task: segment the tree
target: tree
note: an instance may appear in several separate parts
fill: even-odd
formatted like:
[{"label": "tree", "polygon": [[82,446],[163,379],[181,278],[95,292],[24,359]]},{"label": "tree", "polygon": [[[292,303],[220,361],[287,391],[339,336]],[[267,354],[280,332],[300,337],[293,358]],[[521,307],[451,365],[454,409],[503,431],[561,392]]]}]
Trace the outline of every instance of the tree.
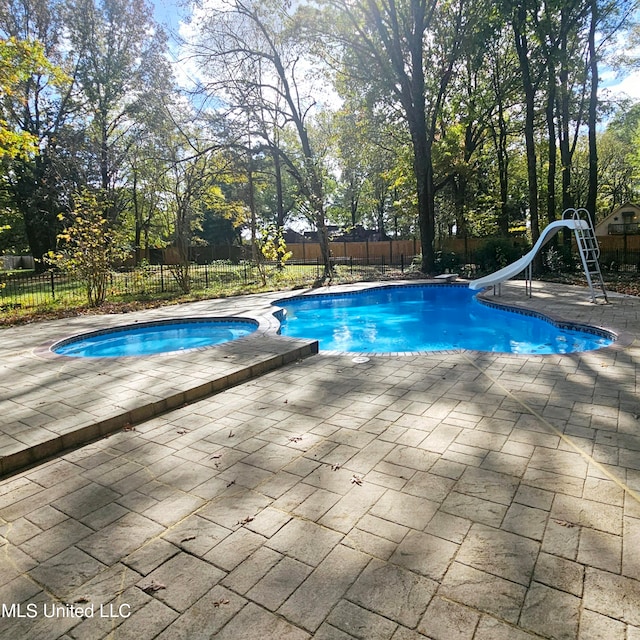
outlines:
[{"label": "tree", "polygon": [[[330,277],[332,272],[325,212],[326,207],[322,158],[314,146],[310,132],[310,122],[317,104],[309,92],[309,83],[304,81],[306,49],[301,45],[297,17],[288,4],[280,1],[258,2],[251,0],[231,0],[208,12],[203,18],[195,54],[201,64],[209,73],[206,87],[209,93],[220,93],[228,106],[244,119],[247,115],[255,126],[251,135],[262,137],[264,147],[277,156],[297,183],[300,191],[306,202],[309,217],[317,227],[326,277]],[[274,130],[282,134],[291,130],[297,138],[298,152],[294,154],[285,151],[272,134]]]},{"label": "tree", "polygon": [[[52,77],[60,81],[64,74],[45,58],[43,46],[36,41],[19,40],[12,36],[0,42],[0,165],[9,165],[16,160],[27,161],[38,153],[37,138],[31,131],[21,129],[10,123],[10,114],[15,100],[20,100],[21,90],[28,79],[34,75]],[[0,213],[0,252],[5,251],[23,253],[26,239],[24,223],[12,208],[10,199],[5,191],[0,194],[2,201]],[[8,177],[5,173],[0,179],[6,186]]]},{"label": "tree", "polygon": [[38,64],[20,73],[13,91],[3,96],[3,117],[6,122],[6,129],[16,132],[33,142],[37,152],[15,156],[8,162],[2,186],[9,206],[22,216],[26,235],[38,269],[45,268],[40,258],[56,246],[56,237],[60,227],[58,215],[69,208],[73,192],[78,188],[80,177],[78,158],[79,142],[73,123],[78,108],[73,93],[73,64],[61,44],[63,30],[60,4],[45,0],[7,0],[0,8],[0,36],[11,42],[38,43],[37,45],[19,45],[36,47],[36,55],[46,60],[57,69],[54,73]]},{"label": "tree", "polygon": [[165,58],[166,40],[164,33],[153,20],[151,7],[146,0],[69,0],[65,16],[73,57],[77,59],[76,74],[78,84],[82,92],[83,106],[88,116],[86,123],[87,145],[96,169],[87,176],[99,186],[108,202],[107,213],[114,220],[123,207],[122,203],[118,203],[117,188],[122,178],[121,172],[130,147],[139,140],[140,128],[135,126],[151,110],[160,111],[162,98],[171,88],[171,72]]},{"label": "tree", "polygon": [[504,25],[494,37],[488,41],[485,60],[488,68],[490,89],[488,99],[494,107],[489,111],[488,128],[495,152],[497,176],[499,188],[499,210],[497,226],[502,235],[508,235],[510,224],[515,213],[510,198],[510,186],[511,140],[516,132],[514,123],[519,122],[512,105],[519,103],[520,95],[517,90],[519,79],[519,65],[513,42]]},{"label": "tree", "polygon": [[156,186],[163,204],[165,229],[164,236],[169,248],[169,267],[175,280],[182,291],[187,294],[191,289],[190,271],[190,250],[193,243],[198,241],[205,212],[221,199],[222,195],[219,186],[233,169],[233,159],[223,153],[221,141],[215,139],[216,132],[203,121],[198,121],[191,107],[177,101],[165,107],[166,116],[172,123],[172,127],[167,128],[162,145],[165,171],[159,175]]},{"label": "tree", "polygon": [[175,280],[182,291],[187,294],[191,289],[190,272],[190,247],[196,232],[199,228],[204,209],[203,204],[205,196],[211,184],[209,162],[207,155],[198,151],[194,153],[177,139],[168,151],[169,167],[161,184],[163,190],[167,208],[166,231],[173,254],[168,265]]},{"label": "tree", "polygon": [[[526,108],[525,136],[528,162],[530,212],[533,241],[539,236],[536,130],[536,116],[539,105],[543,104],[547,131],[546,141],[547,149],[547,221],[553,221],[557,215],[556,185],[559,159],[563,210],[578,204],[586,205],[593,216],[597,199],[597,131],[599,110],[598,91],[598,63],[614,36],[623,28],[628,29],[634,24],[630,17],[637,6],[634,0],[546,0],[541,4],[536,2],[504,3],[510,18],[520,65]],[[576,202],[571,184],[572,174],[571,168],[581,129],[586,123],[588,127],[589,168],[589,187],[585,202]]]},{"label": "tree", "polygon": [[[534,242],[538,239],[540,232],[538,210],[538,191],[537,158],[535,133],[536,105],[536,95],[542,76],[541,72],[532,68],[531,58],[536,58],[536,53],[530,47],[531,35],[529,31],[527,4],[518,2],[512,9],[513,13],[511,21],[520,68],[525,100],[525,119],[524,132],[526,149],[529,205],[529,214],[532,238]],[[541,258],[537,255],[534,261],[534,266],[538,271],[541,267]]]},{"label": "tree", "polygon": [[351,80],[367,87],[372,100],[397,105],[404,118],[411,140],[422,253],[421,271],[432,274],[435,267],[435,192],[432,150],[436,136],[438,119],[465,38],[474,22],[474,5],[468,0],[441,3],[434,0],[392,0],[348,2],[344,0],[329,0],[331,13],[328,19],[334,26],[333,33],[336,43],[343,51],[342,61],[345,72]]},{"label": "tree", "polygon": [[29,131],[21,130],[9,123],[8,118],[12,100],[20,99],[21,88],[32,75],[51,76],[56,74],[57,70],[45,57],[42,45],[35,41],[18,40],[14,35],[6,39],[0,41],[0,95],[2,99],[0,103],[0,161],[20,157],[25,158],[37,152],[37,138]]},{"label": "tree", "polygon": [[598,192],[598,155],[597,151],[598,131],[598,109],[599,105],[598,94],[599,81],[598,72],[598,63],[610,45],[620,33],[632,33],[639,28],[636,15],[638,7],[637,0],[590,0],[589,4],[590,12],[590,21],[588,35],[588,68],[590,80],[590,93],[588,117],[589,165],[589,189],[586,202],[587,209],[595,216]]},{"label": "tree", "polygon": [[58,237],[61,249],[57,252],[50,252],[47,262],[69,273],[84,283],[89,306],[100,306],[105,300],[107,289],[107,277],[113,264],[117,260],[125,258],[129,251],[128,247],[123,244],[123,235],[110,225],[104,214],[104,204],[92,193],[84,191],[75,196],[74,208],[68,215],[61,214],[60,218],[65,222],[65,229]]}]

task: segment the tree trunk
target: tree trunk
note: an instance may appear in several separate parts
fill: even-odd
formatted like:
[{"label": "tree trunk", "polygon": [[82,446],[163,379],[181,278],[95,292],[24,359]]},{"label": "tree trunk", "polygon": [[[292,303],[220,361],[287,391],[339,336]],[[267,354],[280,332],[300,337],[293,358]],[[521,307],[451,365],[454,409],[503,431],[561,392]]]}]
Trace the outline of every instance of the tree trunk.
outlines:
[{"label": "tree trunk", "polygon": [[589,186],[586,207],[591,217],[592,222],[595,226],[596,212],[596,205],[598,185],[598,166],[596,130],[597,124],[597,110],[598,100],[597,96],[598,86],[598,72],[597,55],[595,43],[595,37],[598,15],[597,0],[591,0],[591,21],[589,33],[589,45],[591,88],[589,105],[588,122],[589,168]]},{"label": "tree trunk", "polygon": [[453,200],[456,224],[456,238],[466,238],[467,234],[467,225],[465,213],[465,207],[467,187],[468,181],[466,176],[458,174],[452,182]]},{"label": "tree trunk", "polygon": [[278,152],[275,148],[272,152],[272,156],[274,165],[277,201],[276,204],[276,225],[278,230],[284,230],[285,221],[284,202],[283,189],[282,172],[281,159]]},{"label": "tree trunk", "polygon": [[57,215],[61,212],[60,205],[56,202],[54,194],[50,190],[51,163],[46,156],[38,156],[32,161],[19,161],[15,166],[13,180],[11,184],[12,198],[18,210],[22,213],[28,244],[35,261],[36,272],[44,271],[49,267],[43,259],[48,252],[56,249],[57,241],[57,235],[62,227]]},{"label": "tree trunk", "polygon": [[[520,66],[525,97],[525,137],[527,164],[529,207],[532,241],[536,242],[540,234],[538,214],[538,199],[537,164],[535,142],[535,88],[532,82],[527,38],[525,31],[526,27],[525,22],[526,18],[525,9],[522,5],[517,11],[513,24],[516,48]],[[539,253],[533,260],[533,268],[537,271],[541,271],[542,261]]]},{"label": "tree trunk", "polygon": [[548,80],[545,112],[546,118],[548,138],[548,157],[547,180],[547,223],[553,222],[556,218],[556,196],[555,183],[557,167],[557,150],[555,116],[556,82],[555,78],[556,74],[555,65],[553,61],[549,59],[548,66]]},{"label": "tree trunk", "polygon": [[414,148],[414,169],[416,176],[418,203],[418,212],[422,258],[421,271],[426,274],[434,275],[435,267],[435,253],[434,249],[435,233],[435,193],[433,181],[433,172],[431,152],[425,148]]}]

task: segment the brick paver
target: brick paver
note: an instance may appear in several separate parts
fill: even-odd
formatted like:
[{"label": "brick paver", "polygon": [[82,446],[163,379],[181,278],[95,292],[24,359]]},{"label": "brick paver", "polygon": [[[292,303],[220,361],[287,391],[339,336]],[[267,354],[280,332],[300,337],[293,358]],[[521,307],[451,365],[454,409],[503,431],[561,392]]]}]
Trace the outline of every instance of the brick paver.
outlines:
[{"label": "brick paver", "polygon": [[[371,357],[367,363],[354,363],[350,355],[320,354],[256,376],[217,394],[181,406],[0,480],[0,640],[72,639],[293,639],[435,640],[640,639],[640,427],[636,380],[640,349],[628,336],[640,336],[640,300],[613,296],[611,306],[589,305],[585,289],[537,284],[533,300],[525,298],[520,284],[504,285],[502,301],[538,308],[554,315],[614,328],[628,334],[619,347],[568,356],[512,356],[460,353]],[[29,433],[54,426],[61,433],[85,412],[103,420],[105,405],[82,392],[101,373],[115,378],[114,365],[88,373],[84,366],[39,360],[30,350],[46,338],[46,325],[3,330],[3,414],[12,417],[7,435],[28,443]],[[165,373],[175,364],[176,378],[198,379],[220,351],[195,353],[192,372],[186,360],[156,359],[153,367],[134,362],[122,372],[128,384],[109,387],[109,402],[127,407],[137,392],[156,393],[144,385],[152,374],[165,394],[175,391]],[[258,311],[270,298],[252,297],[223,303],[235,315]],[[28,374],[31,365],[38,371],[23,395],[7,376]],[[60,393],[60,406],[39,410]],[[99,320],[83,320],[74,326],[90,326]],[[54,334],[63,324],[45,323]],[[268,353],[277,337],[264,342]]]}]

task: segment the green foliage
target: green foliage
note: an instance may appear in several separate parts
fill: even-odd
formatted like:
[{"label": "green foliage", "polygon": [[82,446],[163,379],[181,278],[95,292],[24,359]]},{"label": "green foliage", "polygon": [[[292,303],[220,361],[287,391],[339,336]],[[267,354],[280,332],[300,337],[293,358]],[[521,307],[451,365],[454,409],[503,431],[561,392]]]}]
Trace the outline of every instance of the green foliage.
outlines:
[{"label": "green foliage", "polygon": [[28,242],[26,238],[23,220],[15,211],[8,207],[2,207],[0,204],[0,254],[19,255],[26,255],[29,253],[28,246]]},{"label": "green foliage", "polygon": [[[42,44],[36,41],[19,40],[13,36],[6,39],[0,39],[0,95],[6,100],[20,100],[21,87],[31,75],[51,76],[53,82],[59,82],[63,77],[62,72],[47,60]],[[0,160],[19,157],[24,158],[37,153],[37,138],[32,132],[16,130],[8,123],[5,111],[7,102],[0,104]]]},{"label": "green foliage", "polygon": [[[171,246],[174,256],[172,271],[185,292],[189,291],[190,247],[198,243],[238,243],[241,231],[251,228],[259,258],[284,264],[286,251],[267,226],[305,215],[324,237],[325,214],[342,225],[372,227],[395,237],[420,237],[426,261],[439,271],[451,267],[452,256],[432,254],[431,229],[468,238],[521,233],[561,201],[561,167],[571,167],[570,196],[576,204],[584,203],[589,192],[589,153],[583,126],[589,83],[584,60],[590,10],[599,9],[600,57],[612,67],[611,43],[629,40],[635,19],[620,20],[629,0],[612,3],[519,3],[375,1],[299,2],[271,0],[230,3],[194,3],[193,54],[205,73],[210,102],[202,95],[192,102],[174,93],[163,31],[155,24],[149,0],[6,0],[0,16],[0,163],[8,168],[0,174],[0,251],[24,246],[27,238],[36,259],[55,246],[60,212],[68,209],[73,193],[86,184],[100,185],[105,203],[103,218],[126,226],[138,260],[152,247]],[[628,103],[604,123],[599,139],[599,217],[640,193],[640,104]],[[529,123],[514,28],[519,26],[529,45],[524,57],[536,83],[535,118]],[[547,101],[556,111],[556,138],[576,141],[573,157],[565,152],[553,170],[543,108]],[[531,133],[538,160],[531,178],[524,143],[524,131]],[[544,198],[555,182],[546,173],[555,170],[556,204]],[[540,207],[527,187],[537,174]],[[492,264],[504,263],[505,253],[494,246]],[[328,250],[322,253],[326,267],[331,268]],[[612,38],[615,23],[624,31]],[[70,72],[65,77],[51,62]]]},{"label": "green foliage", "polygon": [[287,249],[282,230],[274,225],[272,225],[263,230],[260,249],[263,257],[269,261],[275,261],[280,268],[284,267],[286,263],[294,254]]},{"label": "green foliage", "polygon": [[438,273],[453,273],[459,270],[461,265],[464,263],[463,257],[455,252],[451,251],[437,251],[435,257],[435,268]]},{"label": "green foliage", "polygon": [[558,247],[549,246],[543,254],[543,263],[545,268],[552,273],[565,273],[575,271],[578,266],[579,259],[572,254],[571,247],[565,247],[561,245]]},{"label": "green foliage", "polygon": [[259,253],[257,264],[263,285],[266,285],[268,273],[263,260],[275,262],[278,270],[284,269],[287,261],[292,257],[293,253],[287,250],[285,241],[283,235],[282,229],[274,225],[271,225],[262,230],[260,237],[256,239],[257,249]]},{"label": "green foliage", "polygon": [[475,259],[480,271],[489,273],[495,271],[504,267],[518,259],[522,255],[522,251],[520,247],[516,246],[508,239],[500,237],[489,238],[475,253]]},{"label": "green foliage", "polygon": [[50,252],[47,261],[52,265],[73,275],[84,283],[89,306],[99,306],[104,302],[107,291],[107,276],[115,261],[125,258],[129,252],[123,245],[121,233],[110,226],[104,215],[104,205],[100,203],[94,194],[84,191],[76,196],[75,207],[67,216],[60,216],[66,224],[66,230],[57,236],[61,246],[61,252]]}]

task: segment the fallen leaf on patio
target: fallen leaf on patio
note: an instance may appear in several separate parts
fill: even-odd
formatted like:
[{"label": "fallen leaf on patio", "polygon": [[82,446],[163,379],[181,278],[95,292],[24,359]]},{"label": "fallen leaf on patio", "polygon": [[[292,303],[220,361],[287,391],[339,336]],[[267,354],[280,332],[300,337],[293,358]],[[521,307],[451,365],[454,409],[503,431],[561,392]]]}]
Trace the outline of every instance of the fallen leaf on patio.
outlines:
[{"label": "fallen leaf on patio", "polygon": [[338,464],[334,464],[330,466],[332,471],[336,471],[340,469],[341,467],[342,466]]},{"label": "fallen leaf on patio", "polygon": [[222,453],[218,453],[211,456],[210,460],[211,459],[217,459],[221,458],[223,454]]},{"label": "fallen leaf on patio", "polygon": [[182,430],[178,430],[177,433],[179,435],[183,435],[189,432],[185,429]]},{"label": "fallen leaf on patio", "polygon": [[220,607],[218,606],[229,604],[230,601],[229,600],[225,598],[221,598],[220,600],[216,601],[213,603],[214,607]]},{"label": "fallen leaf on patio", "polygon": [[135,426],[134,428],[131,424],[127,424],[123,427],[123,431],[135,431]]},{"label": "fallen leaf on patio", "polygon": [[292,436],[288,438],[289,441],[294,442],[299,442],[303,439],[302,438],[301,436]]},{"label": "fallen leaf on patio", "polygon": [[363,478],[360,476],[354,474],[351,478],[351,483],[361,486],[363,482]]},{"label": "fallen leaf on patio", "polygon": [[556,520],[554,518],[554,522],[559,525],[562,526],[570,528],[577,526],[574,524],[566,521]]},{"label": "fallen leaf on patio", "polygon": [[73,601],[74,605],[75,604],[87,603],[91,601],[90,600],[89,596],[85,596],[80,596]]},{"label": "fallen leaf on patio", "polygon": [[235,484],[235,480],[233,480],[229,482],[226,486],[227,488]]},{"label": "fallen leaf on patio", "polygon": [[288,402],[288,401],[286,398],[284,401],[284,404],[287,404]]},{"label": "fallen leaf on patio", "polygon": [[148,584],[140,588],[146,593],[152,593],[164,589],[166,589],[166,585],[165,585],[154,580],[150,580],[152,581]]},{"label": "fallen leaf on patio", "polygon": [[250,516],[246,516],[243,520],[238,521],[236,524],[241,525],[243,525],[248,523],[254,520],[254,517]]},{"label": "fallen leaf on patio", "polygon": [[190,536],[183,538],[180,542],[182,543],[196,539],[196,536]]},{"label": "fallen leaf on patio", "polygon": [[230,438],[231,438],[235,436],[235,435],[231,429],[228,436]]}]

